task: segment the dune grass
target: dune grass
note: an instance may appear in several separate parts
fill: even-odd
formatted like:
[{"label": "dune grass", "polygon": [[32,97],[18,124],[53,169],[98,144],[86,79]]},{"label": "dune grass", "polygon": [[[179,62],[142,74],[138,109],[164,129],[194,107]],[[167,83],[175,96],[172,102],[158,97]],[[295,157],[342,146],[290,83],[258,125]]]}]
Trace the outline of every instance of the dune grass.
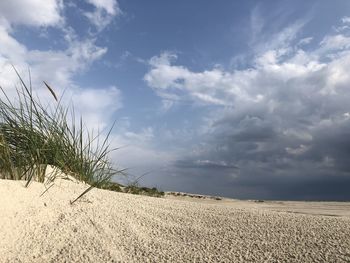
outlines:
[{"label": "dune grass", "polygon": [[28,86],[16,71],[21,84],[16,89],[17,97],[14,101],[8,97],[4,89],[0,86],[0,133],[0,172],[2,179],[26,180],[28,185],[33,179],[40,182],[44,181],[46,167],[50,165],[55,167],[79,180],[87,183],[93,187],[102,187],[109,184],[113,176],[123,171],[114,169],[108,155],[111,151],[108,139],[112,128],[103,139],[100,133],[95,136],[85,128],[82,118],[76,122],[74,110],[65,106],[48,84],[44,82],[47,89],[51,94],[53,99],[49,105],[42,103],[39,97],[34,96],[31,85]]},{"label": "dune grass", "polygon": [[52,166],[58,168],[57,174],[51,174],[49,180],[53,181],[60,171],[90,185],[83,193],[72,202],[73,203],[94,187],[119,192],[160,197],[165,193],[155,188],[140,187],[137,181],[127,186],[111,181],[114,175],[126,175],[125,170],[118,170],[114,168],[108,156],[110,152],[117,149],[111,149],[108,141],[113,125],[104,138],[100,132],[95,135],[84,127],[82,117],[76,122],[74,107],[69,108],[48,84],[44,81],[44,85],[52,96],[50,103],[44,104],[33,92],[31,84],[27,85],[15,69],[21,85],[16,88],[16,98],[11,100],[4,89],[0,85],[0,179],[21,180],[26,180],[27,187],[32,180],[44,182],[47,167]]}]

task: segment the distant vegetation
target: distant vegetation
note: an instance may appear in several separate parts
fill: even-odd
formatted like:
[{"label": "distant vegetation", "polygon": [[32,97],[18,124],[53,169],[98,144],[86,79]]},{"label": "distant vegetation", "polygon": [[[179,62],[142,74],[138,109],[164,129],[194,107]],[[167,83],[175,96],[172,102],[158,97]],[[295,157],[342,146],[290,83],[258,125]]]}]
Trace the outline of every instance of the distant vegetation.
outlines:
[{"label": "distant vegetation", "polygon": [[4,89],[0,86],[0,179],[26,180],[28,185],[31,180],[44,182],[46,168],[50,165],[58,168],[63,172],[94,187],[106,189],[114,191],[159,196],[159,192],[154,188],[145,188],[133,186],[124,186],[111,182],[112,176],[123,173],[123,171],[114,169],[108,156],[111,151],[108,139],[112,128],[102,140],[100,133],[94,134],[85,129],[82,118],[76,122],[74,110],[64,106],[52,88],[45,81],[44,84],[55,100],[55,104],[45,105],[33,93],[31,85],[28,86],[17,72],[20,82],[20,86],[16,88],[17,99],[13,101],[8,97]]},{"label": "distant vegetation", "polygon": [[166,194],[162,191],[159,191],[156,187],[151,188],[147,187],[143,187],[133,184],[131,184],[127,186],[125,186],[121,184],[113,182],[109,182],[109,183],[103,186],[102,188],[108,190],[119,192],[128,193],[139,195],[143,195],[157,197],[162,197]]}]

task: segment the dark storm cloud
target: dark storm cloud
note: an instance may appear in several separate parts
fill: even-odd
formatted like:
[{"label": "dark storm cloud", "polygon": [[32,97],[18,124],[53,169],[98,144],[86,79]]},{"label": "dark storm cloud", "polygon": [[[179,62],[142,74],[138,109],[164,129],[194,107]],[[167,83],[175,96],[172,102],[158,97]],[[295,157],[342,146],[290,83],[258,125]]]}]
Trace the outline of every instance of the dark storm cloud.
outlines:
[{"label": "dark storm cloud", "polygon": [[[348,29],[325,36],[313,49],[306,52],[299,46],[294,44],[297,32],[303,26],[295,24],[280,33],[281,42],[266,46],[277,47],[257,53],[252,68],[230,72],[219,69],[197,73],[180,66],[172,65],[167,53],[152,61],[152,69],[147,75],[146,79],[152,88],[171,93],[173,89],[180,90],[188,100],[199,101],[203,104],[216,105],[219,109],[206,111],[206,128],[201,134],[200,143],[195,146],[196,151],[190,151],[175,162],[173,168],[178,178],[186,178],[187,184],[194,186],[189,190],[215,194],[223,194],[231,197],[277,199],[350,200],[350,76],[348,72],[350,65],[350,33]],[[182,79],[180,85],[177,79]]]},{"label": "dark storm cloud", "polygon": [[[219,194],[220,192],[232,197],[273,199],[310,200],[350,200],[350,116],[343,110],[348,108],[347,103],[341,104],[340,100],[333,100],[334,105],[328,105],[332,101],[318,103],[319,110],[313,109],[307,111],[312,112],[319,112],[310,116],[301,114],[291,115],[287,109],[273,115],[266,113],[257,117],[247,116],[239,121],[234,114],[219,119],[214,125],[215,129],[210,135],[198,156],[187,156],[191,161],[185,160],[177,161],[175,165],[178,170],[178,174],[183,174],[195,180],[200,176],[209,184],[200,191],[207,191],[211,194]],[[204,159],[233,164],[231,165],[238,168],[228,171],[227,167],[218,167],[213,174],[209,166],[193,165],[198,160]],[[213,185],[219,185],[221,181],[221,187],[217,186],[218,192],[214,191]],[[303,107],[313,107],[313,105],[304,105]],[[333,95],[342,97],[344,94]],[[195,173],[192,168],[196,168]],[[289,114],[280,113],[285,112]]]}]

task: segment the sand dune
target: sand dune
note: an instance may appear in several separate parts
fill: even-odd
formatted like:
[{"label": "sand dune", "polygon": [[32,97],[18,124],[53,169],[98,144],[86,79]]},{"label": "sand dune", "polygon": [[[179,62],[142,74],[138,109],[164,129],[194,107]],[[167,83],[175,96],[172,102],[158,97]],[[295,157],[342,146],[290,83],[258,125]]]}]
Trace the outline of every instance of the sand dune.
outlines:
[{"label": "sand dune", "polygon": [[334,211],[333,216],[322,215],[322,203],[317,203],[318,207],[312,215],[302,213],[310,210],[303,203],[259,203],[227,200],[193,201],[189,198],[153,198],[94,189],[73,205],[69,203],[87,187],[82,184],[65,180],[58,180],[44,195],[40,196],[45,189],[44,185],[33,182],[28,189],[23,187],[24,182],[16,181],[0,180],[0,262],[350,262],[350,218],[346,211],[349,207],[349,203],[327,203],[325,211]]}]

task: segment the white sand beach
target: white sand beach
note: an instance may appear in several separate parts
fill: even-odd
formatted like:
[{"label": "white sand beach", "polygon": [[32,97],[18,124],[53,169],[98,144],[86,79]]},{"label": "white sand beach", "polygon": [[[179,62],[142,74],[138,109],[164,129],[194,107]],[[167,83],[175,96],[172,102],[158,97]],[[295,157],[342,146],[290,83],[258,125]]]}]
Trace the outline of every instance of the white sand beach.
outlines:
[{"label": "white sand beach", "polygon": [[211,200],[199,200],[187,197],[177,197],[155,198],[94,189],[74,204],[69,203],[87,188],[83,184],[64,180],[57,180],[54,186],[41,196],[45,188],[43,184],[33,182],[28,188],[24,188],[24,182],[20,181],[0,180],[0,262],[161,262],[350,262],[350,203],[294,202],[259,202],[224,199],[219,201]]}]

